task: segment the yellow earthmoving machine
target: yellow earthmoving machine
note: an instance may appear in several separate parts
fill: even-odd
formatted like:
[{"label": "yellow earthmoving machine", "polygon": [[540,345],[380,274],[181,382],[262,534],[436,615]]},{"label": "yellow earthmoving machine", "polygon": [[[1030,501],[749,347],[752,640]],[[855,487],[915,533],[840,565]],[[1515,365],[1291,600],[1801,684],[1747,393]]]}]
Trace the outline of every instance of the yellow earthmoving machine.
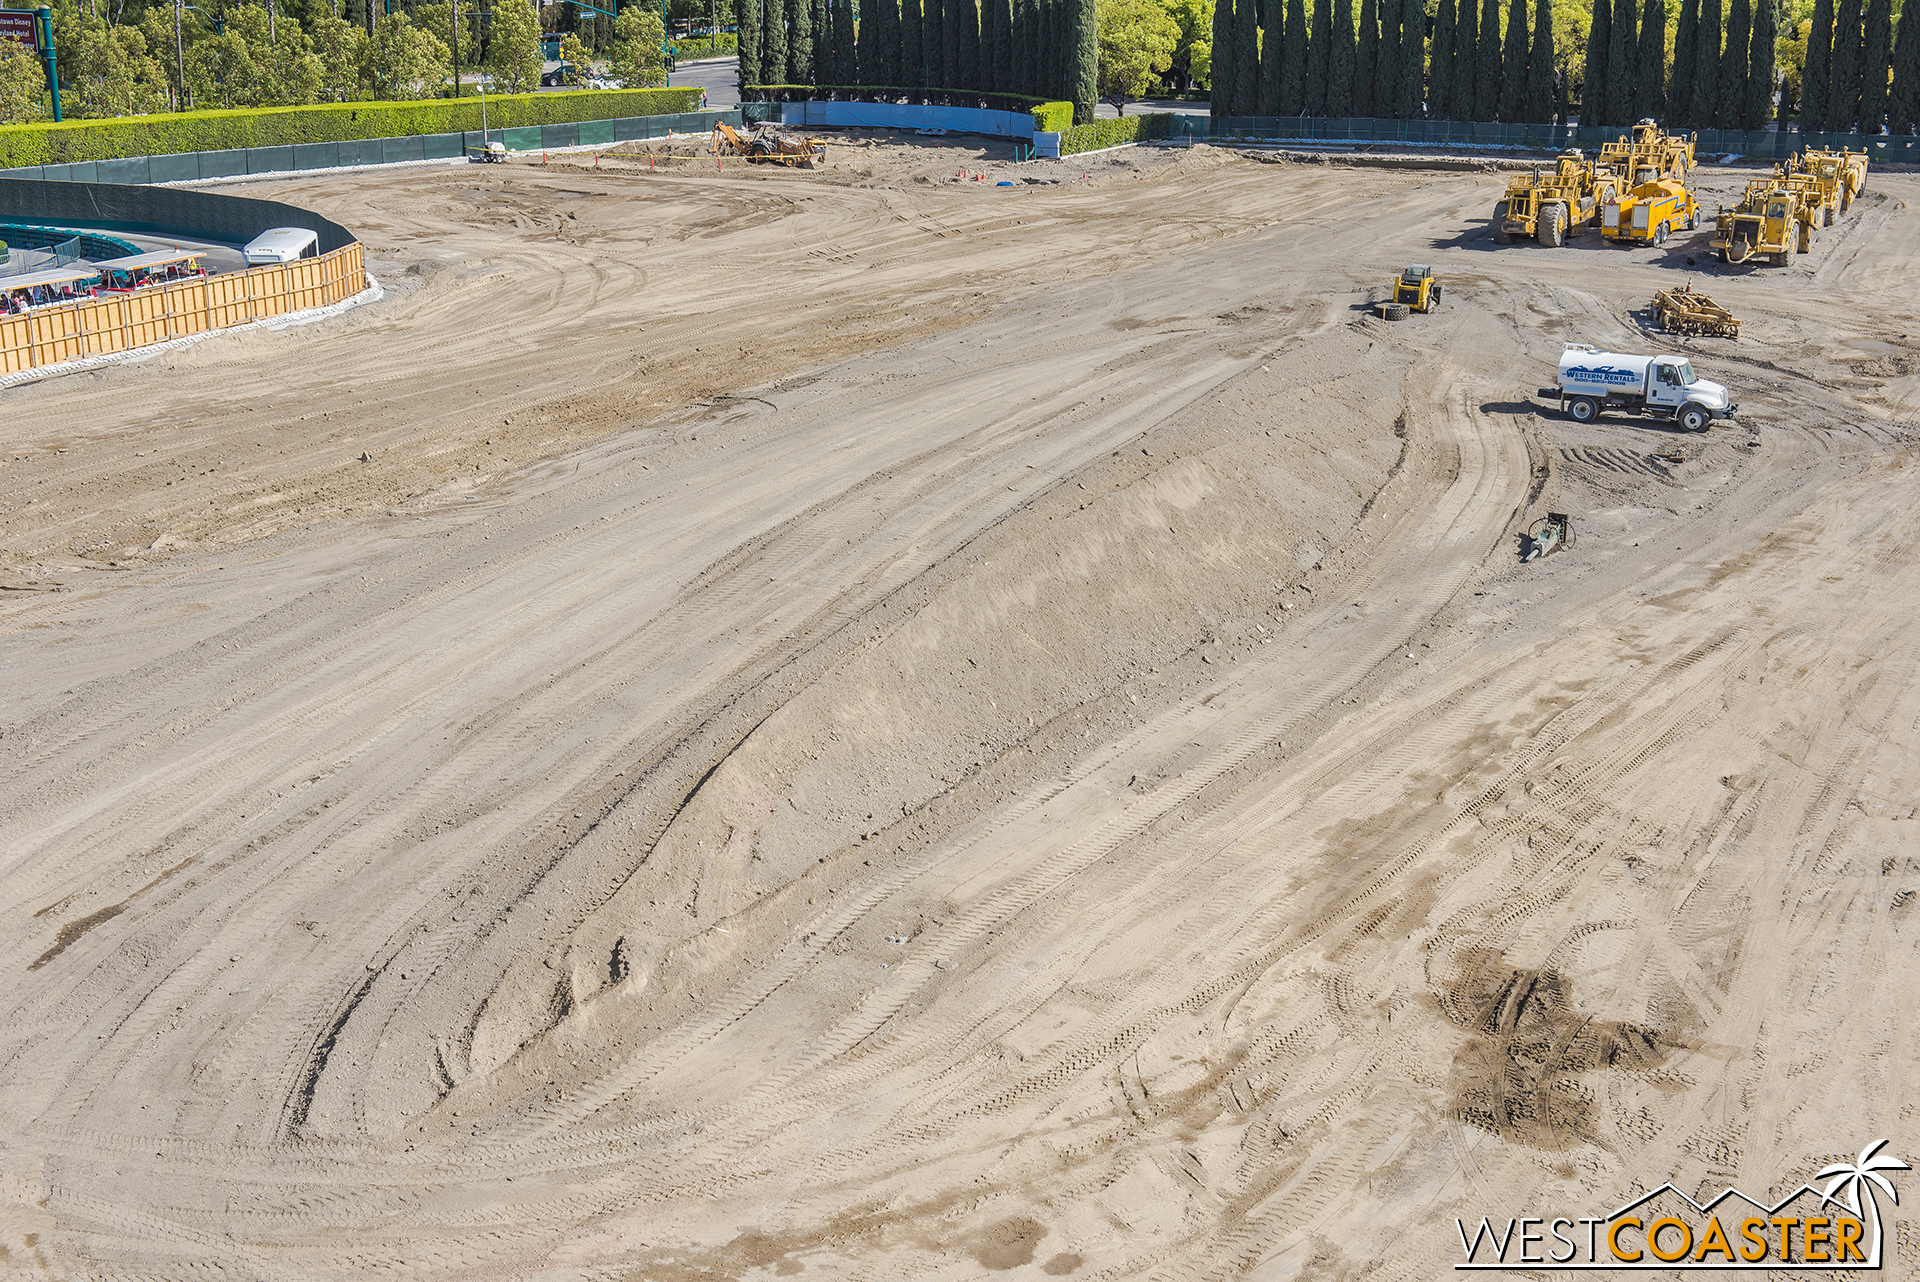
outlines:
[{"label": "yellow earthmoving machine", "polygon": [[1798,192],[1803,206],[1807,208],[1816,227],[1831,227],[1839,214],[1844,183],[1819,174],[1799,171],[1786,163],[1775,166],[1773,181],[1776,186]]},{"label": "yellow earthmoving machine", "polygon": [[1819,207],[1807,204],[1804,192],[1776,176],[1751,180],[1741,202],[1732,210],[1722,209],[1717,215],[1715,232],[1709,246],[1723,262],[1739,264],[1764,254],[1771,265],[1784,267],[1790,254],[1807,252],[1818,238]]},{"label": "yellow earthmoving machine", "polygon": [[1691,231],[1698,226],[1698,205],[1691,190],[1681,178],[1667,177],[1643,183],[1603,206],[1601,229],[1606,240],[1617,243],[1639,243],[1663,247],[1673,231]]},{"label": "yellow earthmoving machine", "polygon": [[1843,149],[1839,151],[1808,149],[1795,158],[1794,172],[1816,177],[1831,196],[1833,205],[1841,214],[1849,210],[1854,198],[1864,186],[1868,169],[1868,157],[1864,152],[1854,153]]},{"label": "yellow earthmoving machine", "polygon": [[1434,275],[1432,266],[1424,264],[1412,264],[1391,280],[1392,300],[1379,308],[1383,318],[1394,320],[1403,319],[1410,310],[1429,314],[1440,305],[1444,288]]},{"label": "yellow earthmoving machine", "polygon": [[1594,222],[1601,206],[1614,198],[1619,183],[1611,170],[1585,158],[1578,149],[1562,152],[1552,173],[1543,173],[1536,168],[1530,176],[1510,180],[1504,197],[1494,211],[1493,233],[1496,243],[1505,245],[1522,236],[1532,236],[1541,246],[1560,247],[1569,236],[1579,234]]},{"label": "yellow earthmoving machine", "polygon": [[1630,135],[1623,135],[1615,142],[1603,144],[1597,161],[1616,175],[1624,188],[1636,188],[1646,183],[1672,178],[1690,186],[1694,162],[1695,135],[1684,138],[1664,133],[1654,119],[1646,118],[1634,125]]},{"label": "yellow earthmoving machine", "polygon": [[716,156],[729,154],[747,157],[750,163],[772,163],[810,169],[824,165],[826,160],[825,143],[815,138],[789,138],[768,127],[744,136],[724,122],[716,121],[713,139],[713,151]]}]

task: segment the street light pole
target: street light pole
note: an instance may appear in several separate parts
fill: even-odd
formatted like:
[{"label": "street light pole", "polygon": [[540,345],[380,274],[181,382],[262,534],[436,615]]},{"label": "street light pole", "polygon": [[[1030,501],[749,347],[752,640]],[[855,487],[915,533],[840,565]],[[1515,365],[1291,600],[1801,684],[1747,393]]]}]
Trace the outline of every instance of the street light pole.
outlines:
[{"label": "street light pole", "polygon": [[43,5],[37,11],[41,34],[42,58],[49,85],[53,119],[57,123],[62,120],[60,94],[57,76],[57,63],[51,7]]}]

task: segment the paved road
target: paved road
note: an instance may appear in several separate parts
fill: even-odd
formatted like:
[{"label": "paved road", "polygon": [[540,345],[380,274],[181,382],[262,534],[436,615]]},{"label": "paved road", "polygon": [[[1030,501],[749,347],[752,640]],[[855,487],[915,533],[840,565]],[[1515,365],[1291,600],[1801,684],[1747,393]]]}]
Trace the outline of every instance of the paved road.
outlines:
[{"label": "paved road", "polygon": [[707,91],[707,106],[715,108],[731,107],[739,103],[737,59],[728,58],[679,64],[669,76],[669,87],[700,87]]}]

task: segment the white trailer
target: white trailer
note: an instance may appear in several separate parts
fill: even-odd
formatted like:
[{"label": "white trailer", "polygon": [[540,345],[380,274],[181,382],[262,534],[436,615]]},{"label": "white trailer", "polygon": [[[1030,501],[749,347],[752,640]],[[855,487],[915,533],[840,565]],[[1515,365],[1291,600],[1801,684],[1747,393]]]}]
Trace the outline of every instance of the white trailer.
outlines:
[{"label": "white trailer", "polygon": [[1636,414],[1673,420],[1687,431],[1705,432],[1714,418],[1731,418],[1737,410],[1725,386],[1697,378],[1685,356],[1616,354],[1584,344],[1563,344],[1555,387],[1541,390],[1544,396],[1560,398],[1567,413],[1578,422],[1591,423],[1605,410],[1621,410]]}]

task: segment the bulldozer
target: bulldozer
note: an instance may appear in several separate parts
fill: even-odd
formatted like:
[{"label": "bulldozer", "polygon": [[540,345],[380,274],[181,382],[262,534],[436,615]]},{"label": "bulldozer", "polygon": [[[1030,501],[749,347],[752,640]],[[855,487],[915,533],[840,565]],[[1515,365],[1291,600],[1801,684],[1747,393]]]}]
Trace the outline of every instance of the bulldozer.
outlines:
[{"label": "bulldozer", "polygon": [[1696,135],[1684,138],[1664,133],[1656,121],[1646,117],[1632,127],[1630,135],[1622,135],[1617,141],[1603,145],[1597,161],[1618,176],[1622,186],[1630,189],[1661,180],[1673,179],[1690,188]]},{"label": "bulldozer", "polygon": [[1750,181],[1742,201],[1734,209],[1718,211],[1715,232],[1709,246],[1723,262],[1735,264],[1744,263],[1763,253],[1772,266],[1785,266],[1790,254],[1808,252],[1817,239],[1821,208],[1807,203],[1806,191],[1776,175]]},{"label": "bulldozer", "polygon": [[787,137],[770,128],[763,128],[744,136],[723,121],[716,121],[713,139],[713,151],[716,156],[729,154],[747,157],[750,163],[772,163],[810,169],[824,165],[826,160],[825,144],[820,139]]},{"label": "bulldozer", "polygon": [[1843,149],[1839,151],[1808,149],[1795,158],[1793,172],[1810,176],[1818,180],[1824,190],[1830,195],[1832,206],[1842,214],[1849,210],[1855,196],[1863,189],[1868,168],[1868,157],[1864,152],[1854,153]]},{"label": "bulldozer", "polygon": [[1561,247],[1569,236],[1579,234],[1594,222],[1601,206],[1614,199],[1619,183],[1611,169],[1584,158],[1578,149],[1562,152],[1552,172],[1544,174],[1536,168],[1530,176],[1510,180],[1503,200],[1496,207],[1492,226],[1495,243],[1510,244],[1520,236],[1531,236],[1543,247]]}]

